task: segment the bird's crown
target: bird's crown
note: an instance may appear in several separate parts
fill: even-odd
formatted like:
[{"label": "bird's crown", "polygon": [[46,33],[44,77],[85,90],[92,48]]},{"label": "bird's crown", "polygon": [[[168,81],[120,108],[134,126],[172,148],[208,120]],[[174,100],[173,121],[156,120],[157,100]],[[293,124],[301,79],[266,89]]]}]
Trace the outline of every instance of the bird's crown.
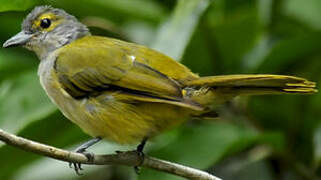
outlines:
[{"label": "bird's crown", "polygon": [[26,31],[26,32],[33,33],[37,31],[46,31],[48,32],[53,30],[58,25],[63,22],[64,19],[68,19],[73,21],[77,21],[76,18],[68,14],[63,10],[61,9],[53,8],[50,6],[38,6],[33,9],[28,15],[25,19],[22,24],[22,29]]}]

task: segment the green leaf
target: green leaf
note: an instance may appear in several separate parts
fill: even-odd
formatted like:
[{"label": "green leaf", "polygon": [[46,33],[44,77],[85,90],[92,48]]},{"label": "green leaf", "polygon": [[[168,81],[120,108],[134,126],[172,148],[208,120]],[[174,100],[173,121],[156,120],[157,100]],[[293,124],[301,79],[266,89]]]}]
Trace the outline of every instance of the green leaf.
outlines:
[{"label": "green leaf", "polygon": [[48,116],[56,110],[55,106],[50,102],[44,91],[41,87],[35,71],[28,71],[30,72],[23,73],[15,78],[9,79],[3,82],[0,86],[4,86],[6,90],[5,95],[1,96],[0,105],[0,115],[1,113],[0,126],[1,128],[9,132],[14,133],[18,132],[31,122],[41,119]]},{"label": "green leaf", "polygon": [[[0,45],[2,48],[2,44],[11,37],[16,34],[21,30],[21,27],[22,21],[25,15],[25,13],[19,12],[7,12],[3,13],[0,13],[0,20],[1,24],[0,33],[1,34],[0,39]],[[0,55],[1,55],[9,51],[10,53],[10,50],[6,49],[0,48]],[[11,50],[12,53],[17,51],[17,49],[15,50]],[[0,61],[2,61],[2,57],[0,57]]]},{"label": "green leaf", "polygon": [[216,67],[216,73],[221,74],[235,74],[243,72],[242,67],[246,57],[247,53],[251,51],[255,46],[258,41],[261,37],[263,32],[262,19],[259,15],[257,6],[255,1],[237,1],[235,4],[234,1],[221,1],[220,6],[211,8],[207,18],[209,31],[208,32],[210,40],[214,46],[213,50],[217,58],[215,63]]},{"label": "green leaf", "polygon": [[148,0],[122,0],[118,1],[110,0],[106,0],[102,1],[98,0],[92,0],[94,1],[90,2],[95,4],[95,6],[111,9],[120,13],[125,14],[137,16],[147,18],[154,19],[158,19],[163,17],[164,13],[164,9],[160,6],[156,2]]},{"label": "green leaf", "polygon": [[30,55],[31,51],[30,53],[26,53],[26,50],[8,49],[0,49],[0,83],[5,80],[9,78],[13,79],[12,78],[12,76],[16,76],[19,74],[27,72],[25,71],[30,71],[32,68],[35,72],[35,66],[36,68],[39,61],[34,58],[33,59]]},{"label": "green leaf", "polygon": [[181,59],[184,53],[184,51],[198,23],[200,18],[205,11],[209,5],[211,1],[209,0],[179,0],[173,13],[165,23],[161,25],[157,34],[155,42],[152,46],[152,48],[164,53],[173,58],[177,60]]},{"label": "green leaf", "polygon": [[23,11],[30,8],[31,7],[35,5],[40,2],[37,0],[1,0],[0,7],[0,12],[11,11]]},{"label": "green leaf", "polygon": [[[112,0],[93,0],[89,1],[85,0],[67,0],[69,1],[61,0],[57,0],[53,1],[49,0],[49,4],[53,5],[55,7],[59,7],[64,9],[68,12],[78,17],[91,16],[95,15],[98,16],[105,17],[109,19],[122,20],[127,20],[131,19],[136,18],[144,19],[150,21],[158,21],[165,16],[165,11],[163,7],[155,1],[147,0],[120,0],[116,1]],[[78,7],[75,10],[75,4]]]},{"label": "green leaf", "polygon": [[[254,139],[259,136],[256,132],[250,129],[229,124],[223,123],[206,123],[187,126],[182,130],[180,136],[176,140],[165,147],[156,151],[149,152],[149,155],[181,164],[200,169],[205,169],[216,163],[228,153],[232,148],[240,150],[252,144]],[[160,173],[155,176],[155,171],[144,169],[139,177],[139,180],[152,179],[156,180],[167,179],[182,179],[171,175]]]},{"label": "green leaf", "polygon": [[197,73],[201,76],[205,76],[214,75],[214,73],[215,61],[211,60],[214,58],[210,52],[211,50],[207,41],[208,36],[206,36],[206,31],[198,30],[194,33],[192,40],[186,48],[186,50],[182,60],[182,63],[191,69],[193,73],[194,72]]},{"label": "green leaf", "polygon": [[313,54],[317,54],[321,52],[321,32],[312,32],[305,34],[299,35],[293,38],[287,39],[282,40],[273,45],[273,47],[269,53],[266,56],[262,62],[258,67],[258,71],[261,73],[270,73],[277,72],[290,65],[297,61],[302,61],[302,59]]},{"label": "green leaf", "polygon": [[315,130],[314,137],[313,136],[314,148],[314,156],[315,162],[317,165],[318,168],[321,164],[321,124],[319,124]]},{"label": "green leaf", "polygon": [[[309,107],[309,112],[311,121],[315,123],[311,123],[311,124],[313,131],[313,141],[314,163],[317,168],[320,168],[321,166],[321,119],[319,115],[321,107],[321,94],[320,92],[313,96],[312,101]],[[319,84],[320,87],[321,80],[319,80],[318,84]],[[320,69],[321,65],[320,65],[318,69]]]},{"label": "green leaf", "polygon": [[319,0],[304,0],[306,1],[298,0],[285,0],[284,5],[284,13],[289,16],[295,17],[297,19],[301,22],[309,25],[309,26],[319,30],[321,29],[321,18],[320,20],[321,14],[321,1]]},{"label": "green leaf", "polygon": [[227,158],[213,167],[210,171],[214,173],[215,175],[224,179],[250,180],[258,179],[257,176],[261,180],[273,180],[273,170],[270,166],[269,161],[265,159],[270,153],[269,148],[264,146],[258,146],[258,147],[251,149],[247,151],[236,154]]}]

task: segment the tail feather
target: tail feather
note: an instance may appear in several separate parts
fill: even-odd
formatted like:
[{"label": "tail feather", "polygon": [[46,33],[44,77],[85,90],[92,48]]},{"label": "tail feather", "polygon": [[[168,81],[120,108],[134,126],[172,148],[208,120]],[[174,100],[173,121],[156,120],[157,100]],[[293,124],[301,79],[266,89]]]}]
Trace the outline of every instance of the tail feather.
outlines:
[{"label": "tail feather", "polygon": [[307,79],[292,76],[276,75],[223,75],[221,76],[216,76],[202,77],[198,79],[190,81],[185,84],[186,87],[209,87],[216,90],[239,95],[241,94],[250,95],[270,94],[295,93],[301,94],[312,93],[317,93],[316,83],[306,80]]}]

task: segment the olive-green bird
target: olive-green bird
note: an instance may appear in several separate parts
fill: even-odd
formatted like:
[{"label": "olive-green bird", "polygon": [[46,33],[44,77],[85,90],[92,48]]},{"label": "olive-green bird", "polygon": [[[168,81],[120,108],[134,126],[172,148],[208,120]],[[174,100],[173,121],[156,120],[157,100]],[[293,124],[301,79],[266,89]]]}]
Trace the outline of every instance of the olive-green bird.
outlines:
[{"label": "olive-green bird", "polygon": [[5,42],[3,47],[22,46],[35,52],[40,60],[38,72],[41,84],[50,98],[58,107],[65,116],[80,127],[83,131],[96,138],[78,149],[78,152],[83,152],[90,146],[102,138],[121,144],[133,143],[143,141],[138,148],[139,152],[143,149],[146,139],[154,136],[165,130],[182,123],[190,117],[201,117],[215,115],[217,106],[239,95],[286,94],[303,94],[316,93],[315,84],[305,79],[291,76],[275,75],[232,75],[201,77],[191,72],[188,68],[167,56],[161,53],[143,46],[105,37],[91,35],[86,26],[82,24],[73,16],[60,9],[53,8],[49,6],[38,6],[26,18],[22,25],[22,31]]}]

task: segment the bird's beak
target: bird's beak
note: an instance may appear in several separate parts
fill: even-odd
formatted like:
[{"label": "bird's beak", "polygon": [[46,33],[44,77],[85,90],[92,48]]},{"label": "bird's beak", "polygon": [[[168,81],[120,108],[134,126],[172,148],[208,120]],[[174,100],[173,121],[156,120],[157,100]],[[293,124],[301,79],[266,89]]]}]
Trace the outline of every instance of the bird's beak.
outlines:
[{"label": "bird's beak", "polygon": [[6,41],[3,45],[4,48],[12,47],[16,46],[20,46],[24,45],[31,39],[32,35],[33,34],[28,34],[23,31],[20,32]]}]

